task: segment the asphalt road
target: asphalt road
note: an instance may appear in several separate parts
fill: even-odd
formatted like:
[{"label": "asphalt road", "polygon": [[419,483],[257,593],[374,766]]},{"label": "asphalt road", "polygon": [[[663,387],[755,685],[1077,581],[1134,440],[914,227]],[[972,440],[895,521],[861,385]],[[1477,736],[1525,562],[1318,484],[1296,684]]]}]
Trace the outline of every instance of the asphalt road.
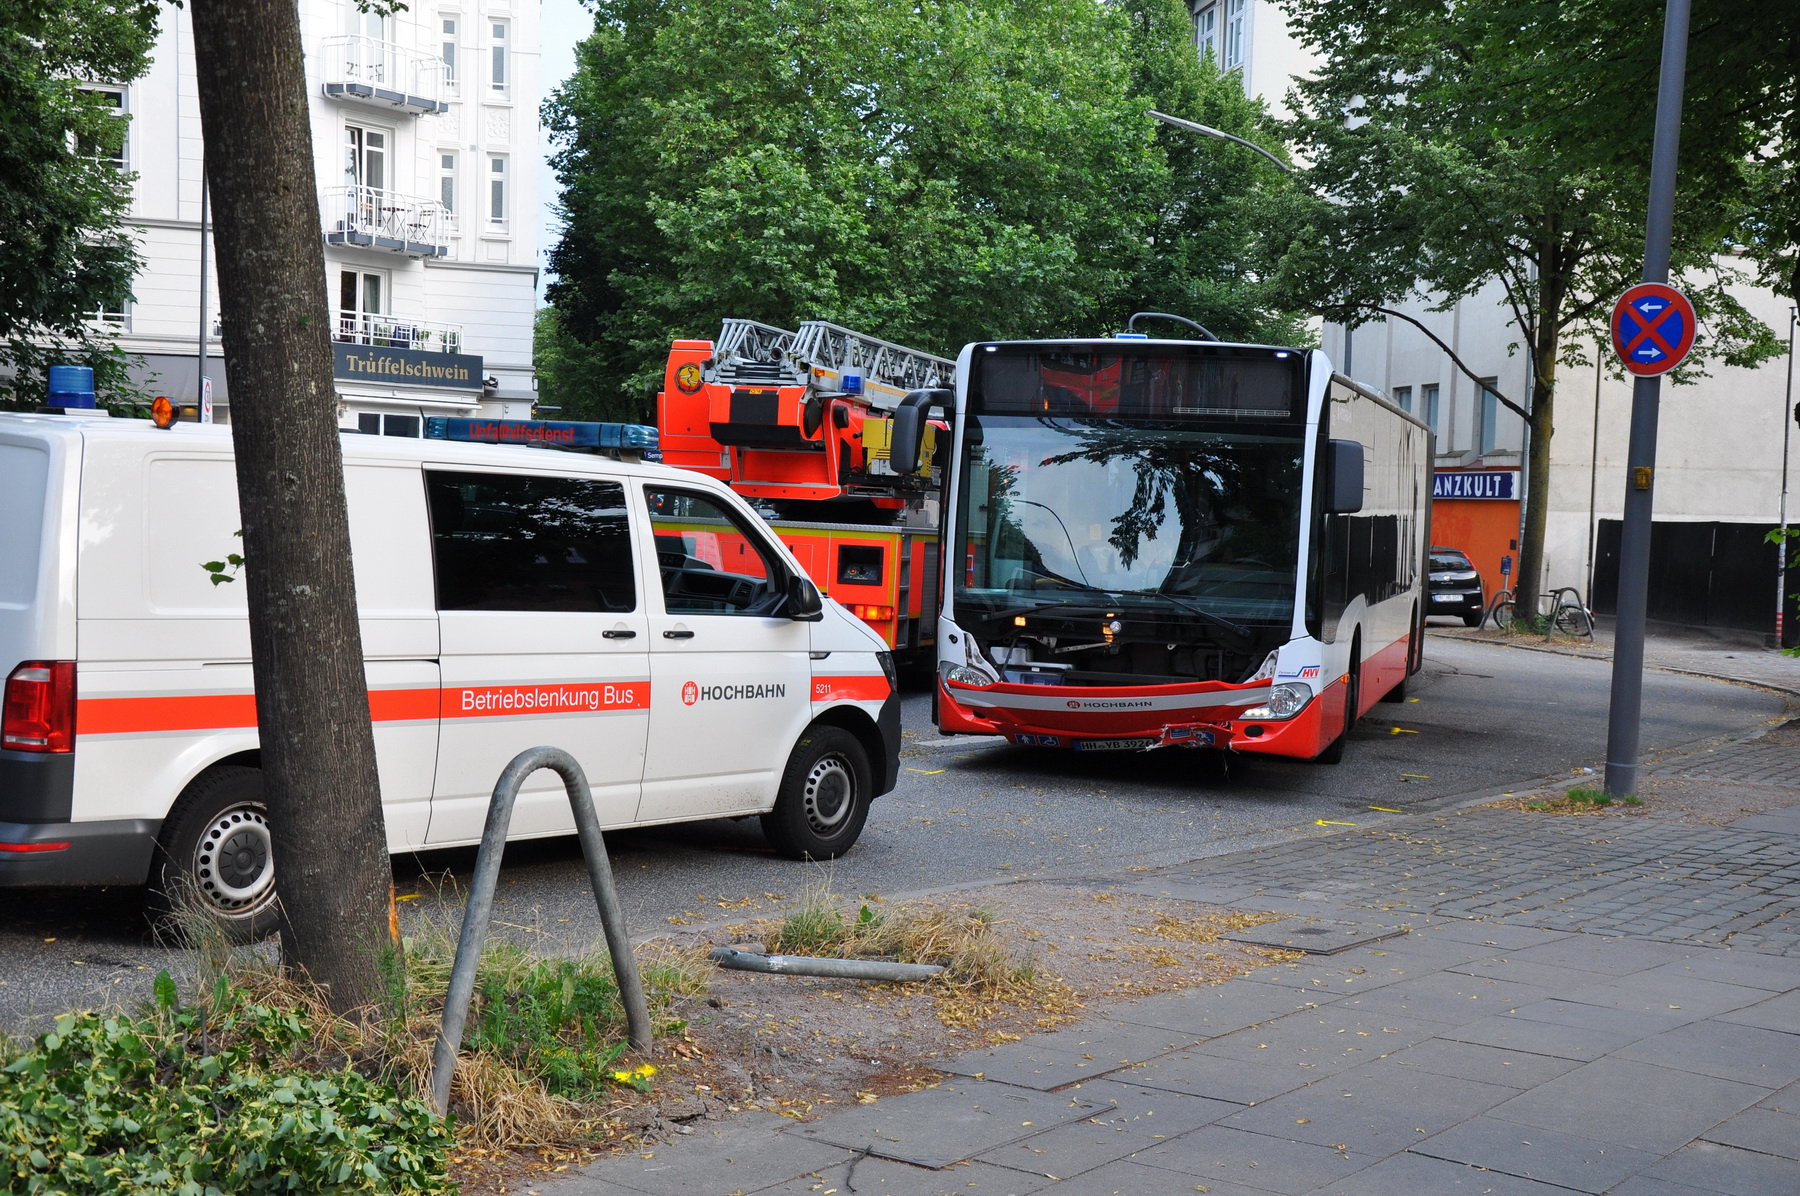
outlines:
[{"label": "asphalt road", "polygon": [[[1292,835],[1331,833],[1318,822],[1362,824],[1391,817],[1370,807],[1417,812],[1602,763],[1610,666],[1602,662],[1433,637],[1408,703],[1379,705],[1360,723],[1343,764],[1335,766],[1187,751],[1087,756],[937,735],[923,691],[905,699],[906,744],[898,788],[877,801],[860,844],[832,866],[795,863],[770,854],[755,819],[617,833],[607,838],[632,931],[756,917],[824,881],[845,895],[896,894],[1009,877],[1089,876],[1189,860]],[[186,954],[154,944],[145,930],[139,891],[0,890],[0,1027],[19,1028],[61,1010],[144,994],[157,968],[186,971]],[[571,838],[513,845],[496,907],[497,932],[552,949],[581,949],[601,939],[578,847]],[[1764,725],[1787,714],[1787,699],[1767,691],[1688,676],[1647,674],[1643,744],[1650,753]],[[449,851],[395,861],[408,913],[446,912],[440,893],[445,876],[466,881],[473,851]]]}]

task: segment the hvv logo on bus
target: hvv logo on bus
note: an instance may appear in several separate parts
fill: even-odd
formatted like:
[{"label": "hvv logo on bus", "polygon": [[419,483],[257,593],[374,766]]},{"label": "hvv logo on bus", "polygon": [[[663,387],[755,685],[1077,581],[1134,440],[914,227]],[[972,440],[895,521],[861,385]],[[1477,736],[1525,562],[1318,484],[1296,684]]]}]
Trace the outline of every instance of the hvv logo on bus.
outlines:
[{"label": "hvv logo on bus", "polygon": [[1456,499],[1511,500],[1518,498],[1519,471],[1490,470],[1461,472],[1442,471],[1434,473],[1433,500]]}]

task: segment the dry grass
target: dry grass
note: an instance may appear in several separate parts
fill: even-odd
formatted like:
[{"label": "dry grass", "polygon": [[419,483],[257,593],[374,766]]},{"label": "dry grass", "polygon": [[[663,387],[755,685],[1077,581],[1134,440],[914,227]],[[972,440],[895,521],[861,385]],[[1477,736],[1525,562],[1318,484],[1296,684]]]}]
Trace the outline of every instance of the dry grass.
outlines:
[{"label": "dry grass", "polygon": [[927,983],[938,1018],[948,1026],[973,1026],[994,1016],[1001,1009],[1031,1004],[1050,1010],[1069,1006],[1067,987],[1054,977],[1042,973],[1030,948],[1017,945],[998,909],[984,904],[922,902],[887,908],[880,901],[849,903],[822,883],[803,891],[799,906],[778,923],[763,928],[771,953],[889,960],[943,966],[944,972]]},{"label": "dry grass", "polygon": [[1616,799],[1600,790],[1578,786],[1559,793],[1530,794],[1488,804],[1489,808],[1510,809],[1553,816],[1615,816],[1641,812],[1647,808],[1642,800],[1634,795]]}]

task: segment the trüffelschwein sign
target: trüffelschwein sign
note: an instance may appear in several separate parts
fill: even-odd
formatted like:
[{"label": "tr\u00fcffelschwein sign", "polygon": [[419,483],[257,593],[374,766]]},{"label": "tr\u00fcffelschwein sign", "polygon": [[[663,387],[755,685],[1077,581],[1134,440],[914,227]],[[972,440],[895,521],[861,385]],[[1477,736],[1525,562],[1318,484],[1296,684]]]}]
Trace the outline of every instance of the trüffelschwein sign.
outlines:
[{"label": "tr\u00fcffelschwein sign", "polygon": [[380,385],[420,386],[459,390],[481,390],[483,385],[483,360],[481,356],[427,352],[418,350],[335,343],[334,376],[338,381]]}]

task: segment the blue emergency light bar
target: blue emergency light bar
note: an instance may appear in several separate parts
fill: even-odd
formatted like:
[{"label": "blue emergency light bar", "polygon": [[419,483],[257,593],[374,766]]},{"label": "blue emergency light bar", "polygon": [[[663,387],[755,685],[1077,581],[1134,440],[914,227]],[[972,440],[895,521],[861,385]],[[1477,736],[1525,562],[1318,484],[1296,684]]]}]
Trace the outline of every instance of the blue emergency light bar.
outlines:
[{"label": "blue emergency light bar", "polygon": [[624,423],[498,420],[439,417],[428,417],[425,421],[424,437],[453,441],[521,445],[540,445],[559,448],[592,450],[609,453],[640,454],[645,460],[660,461],[659,436],[656,427]]}]

